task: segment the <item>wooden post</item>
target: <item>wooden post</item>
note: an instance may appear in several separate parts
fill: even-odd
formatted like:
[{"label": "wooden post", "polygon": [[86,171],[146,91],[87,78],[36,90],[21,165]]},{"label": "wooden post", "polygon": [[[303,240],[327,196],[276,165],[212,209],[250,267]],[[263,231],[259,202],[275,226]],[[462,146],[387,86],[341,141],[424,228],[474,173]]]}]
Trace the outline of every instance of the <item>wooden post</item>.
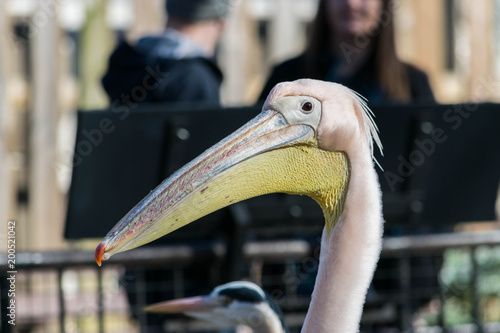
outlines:
[{"label": "wooden post", "polygon": [[108,98],[101,85],[100,81],[107,68],[109,56],[114,47],[113,35],[108,27],[106,20],[106,0],[97,0],[92,2],[88,10],[88,14],[83,28],[80,32],[80,59],[79,63],[80,73],[78,78],[80,86],[79,107],[82,110],[95,110],[102,109],[108,106],[109,102]]},{"label": "wooden post", "polygon": [[277,6],[277,10],[271,25],[270,48],[271,55],[270,56],[274,62],[278,63],[292,57],[292,56],[297,54],[302,50],[304,42],[304,38],[301,32],[300,23],[292,5],[290,5],[290,0],[276,0]]},{"label": "wooden post", "polygon": [[31,20],[30,34],[33,52],[31,60],[33,80],[32,85],[32,101],[30,119],[31,128],[29,142],[30,147],[29,162],[29,203],[28,223],[22,226],[28,234],[29,245],[30,249],[41,249],[54,248],[55,244],[60,243],[63,228],[62,221],[62,196],[57,189],[55,167],[56,127],[58,112],[56,88],[57,90],[57,69],[56,16],[57,5],[54,0],[48,0],[40,3]]},{"label": "wooden post", "polygon": [[164,1],[160,0],[148,1],[134,0],[134,23],[129,32],[128,30],[127,37],[131,40],[136,40],[148,34],[160,33],[165,27],[166,23],[166,19]]},{"label": "wooden post", "polygon": [[[0,165],[0,182],[3,186],[0,186],[0,218],[2,222],[1,224],[3,229],[0,232],[0,239],[6,239],[7,226],[5,224],[8,218],[7,212],[8,196],[8,166],[6,162],[8,158],[7,148],[5,144],[5,139],[4,135],[6,127],[6,121],[9,111],[6,99],[5,82],[6,75],[5,74],[6,60],[3,52],[0,52],[0,133],[1,136],[0,141]],[[3,1],[0,5],[0,36],[7,36],[5,20],[5,4]],[[0,49],[5,50],[6,44],[5,38],[0,38]],[[6,241],[1,243],[6,245]]]},{"label": "wooden post", "polygon": [[[255,79],[260,79],[258,69],[254,67],[259,65],[260,56],[255,24],[251,19],[242,2],[235,2],[234,6],[230,8],[230,12],[225,25],[221,40],[218,56],[219,65],[224,73],[224,78],[223,85],[221,89],[222,101],[225,106],[229,106],[240,105],[253,102],[256,94],[250,87]],[[246,92],[251,91],[249,96]]]},{"label": "wooden post", "polygon": [[495,82],[493,71],[494,67],[493,61],[495,40],[493,36],[494,30],[494,22],[495,18],[494,3],[489,0],[479,0],[472,3],[466,3],[467,7],[466,13],[468,13],[467,24],[470,31],[470,75],[469,98],[473,101],[484,101],[491,100],[491,98],[498,95],[499,84]]},{"label": "wooden post", "polygon": [[444,35],[443,31],[444,27],[444,7],[442,1],[424,0],[416,1],[402,0],[395,2],[394,12],[396,43],[398,54],[403,60],[411,63],[426,71],[429,75],[431,80],[431,84],[435,82],[436,76],[442,71],[444,60]]},{"label": "wooden post", "polygon": [[[0,224],[2,228],[0,231],[0,239],[5,238],[7,231],[7,220],[16,218],[15,213],[15,203],[17,191],[17,186],[16,175],[13,164],[12,152],[13,144],[13,138],[17,136],[14,126],[15,126],[13,111],[8,92],[9,78],[12,78],[13,67],[12,60],[12,50],[13,46],[12,35],[9,29],[8,20],[5,7],[5,2],[0,2],[0,48],[2,51],[0,53],[0,151]],[[1,249],[0,251],[4,251],[7,249]],[[1,244],[7,244],[6,241]]]}]

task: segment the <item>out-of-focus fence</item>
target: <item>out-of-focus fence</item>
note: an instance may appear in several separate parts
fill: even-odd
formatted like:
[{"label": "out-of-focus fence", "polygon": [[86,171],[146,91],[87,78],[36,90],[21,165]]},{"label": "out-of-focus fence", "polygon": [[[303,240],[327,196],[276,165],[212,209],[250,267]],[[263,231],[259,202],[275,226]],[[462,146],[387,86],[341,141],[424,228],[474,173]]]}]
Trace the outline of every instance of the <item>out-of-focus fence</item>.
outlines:
[{"label": "out-of-focus fence", "polygon": [[[224,282],[218,280],[217,273],[202,277],[207,285],[200,285],[191,279],[190,271],[201,265],[209,266],[216,271],[225,260],[226,244],[214,242],[195,246],[186,245],[146,247],[115,256],[98,268],[91,251],[79,251],[32,253],[18,253],[16,260],[16,326],[8,325],[6,316],[8,280],[2,276],[2,332],[155,332],[157,321],[169,332],[189,332],[204,329],[216,331],[219,327],[187,319],[180,316],[168,317],[146,315],[142,310],[147,301],[146,293],[164,293],[176,298],[210,290],[213,285]],[[485,233],[449,234],[385,238],[381,260],[392,260],[389,269],[380,267],[377,273],[385,282],[395,279],[390,289],[378,289],[376,281],[369,292],[362,323],[362,332],[500,332],[499,315],[500,295],[494,291],[495,275],[500,276],[500,232]],[[310,295],[307,291],[309,280],[314,280],[317,266],[318,241],[301,240],[246,242],[243,252],[249,279],[259,282],[278,302],[283,308],[292,332],[298,331],[306,313]],[[165,281],[146,283],[144,276],[148,269],[161,269],[168,271]],[[422,261],[416,266],[413,261],[421,257],[438,259],[441,264],[438,270]],[[459,270],[456,277],[449,271],[454,268]],[[455,318],[458,310],[463,311],[461,318]],[[9,269],[4,264],[0,268],[4,273]],[[2,254],[0,261],[5,264],[7,258]],[[129,305],[127,294],[135,300]],[[134,278],[127,281],[127,273]],[[155,324],[149,327],[152,317]]]}]

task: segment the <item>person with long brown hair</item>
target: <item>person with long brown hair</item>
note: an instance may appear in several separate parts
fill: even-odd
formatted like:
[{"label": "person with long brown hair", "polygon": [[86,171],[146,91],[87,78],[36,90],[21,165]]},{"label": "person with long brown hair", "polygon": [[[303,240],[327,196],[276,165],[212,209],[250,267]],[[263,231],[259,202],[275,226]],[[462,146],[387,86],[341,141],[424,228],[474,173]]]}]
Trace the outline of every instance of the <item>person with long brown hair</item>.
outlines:
[{"label": "person with long brown hair", "polygon": [[355,90],[372,102],[398,102],[405,103],[415,101],[434,102],[434,97],[426,74],[412,65],[402,62],[396,54],[394,35],[394,7],[391,0],[320,0],[316,17],[311,24],[308,43],[304,53],[279,65],[274,68],[260,96],[265,97],[276,83],[301,78],[311,78],[341,83]]}]

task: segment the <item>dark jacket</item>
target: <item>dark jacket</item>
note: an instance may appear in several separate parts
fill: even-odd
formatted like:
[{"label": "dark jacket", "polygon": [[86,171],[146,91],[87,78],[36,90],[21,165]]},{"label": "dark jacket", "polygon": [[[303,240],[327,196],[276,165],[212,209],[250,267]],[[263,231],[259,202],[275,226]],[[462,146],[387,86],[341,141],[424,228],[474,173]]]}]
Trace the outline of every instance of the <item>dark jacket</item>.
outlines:
[{"label": "dark jacket", "polygon": [[[346,80],[335,80],[327,78],[333,76],[329,73],[333,60],[331,57],[326,57],[320,62],[320,67],[322,75],[318,77],[308,73],[305,67],[305,57],[302,55],[284,62],[274,67],[270,76],[264,87],[260,96],[260,100],[264,100],[270,91],[277,83],[285,81],[291,81],[302,78],[309,78],[336,82],[344,85],[354,90],[366,98],[371,103],[387,102],[388,98],[383,94],[376,78],[375,66],[369,62],[357,71],[353,76]],[[424,72],[409,64],[405,64],[408,70],[412,99],[413,102],[435,102],[433,94],[427,76]]]},{"label": "dark jacket", "polygon": [[219,93],[222,77],[222,73],[212,59],[206,58],[201,50],[192,42],[172,29],[162,35],[143,38],[134,46],[124,41],[119,44],[112,54],[109,60],[108,70],[102,79],[102,84],[110,99],[112,104],[119,103],[127,104],[145,102],[201,102],[211,104],[220,104]]}]

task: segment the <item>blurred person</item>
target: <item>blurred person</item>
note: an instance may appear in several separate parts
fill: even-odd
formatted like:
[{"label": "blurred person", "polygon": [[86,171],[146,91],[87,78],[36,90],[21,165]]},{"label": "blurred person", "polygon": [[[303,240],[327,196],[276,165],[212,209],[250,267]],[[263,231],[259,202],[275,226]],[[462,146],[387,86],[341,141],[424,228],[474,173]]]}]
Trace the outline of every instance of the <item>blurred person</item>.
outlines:
[{"label": "blurred person", "polygon": [[109,59],[108,71],[102,79],[102,84],[112,103],[124,103],[128,104],[142,102],[201,102],[216,105],[220,104],[219,92],[222,79],[222,74],[215,61],[215,51],[228,13],[230,0],[166,0],[166,9],[168,17],[165,30],[162,34],[143,37],[134,46],[125,41],[120,42]]},{"label": "blurred person", "polygon": [[384,102],[388,101],[401,102],[434,102],[434,97],[426,74],[412,65],[403,62],[397,57],[394,38],[394,18],[390,0],[320,0],[317,14],[311,25],[308,43],[305,51],[297,57],[281,63],[274,68],[259,98],[264,99],[275,84],[282,81],[289,81],[301,78],[311,78],[341,83],[358,92],[370,102]]}]

